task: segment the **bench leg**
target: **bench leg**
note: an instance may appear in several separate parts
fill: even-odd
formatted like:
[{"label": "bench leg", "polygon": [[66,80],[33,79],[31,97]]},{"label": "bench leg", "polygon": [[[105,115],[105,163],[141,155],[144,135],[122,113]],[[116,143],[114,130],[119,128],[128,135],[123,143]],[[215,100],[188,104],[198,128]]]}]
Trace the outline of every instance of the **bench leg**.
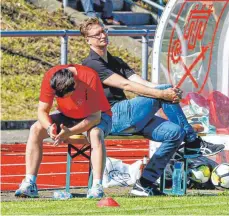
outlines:
[{"label": "bench leg", "polygon": [[93,176],[92,169],[89,173],[88,184],[88,188],[89,190],[92,186],[93,182]]},{"label": "bench leg", "polygon": [[67,163],[66,170],[67,168],[66,175],[66,192],[70,192],[70,180],[71,164],[72,159],[71,154],[71,147],[72,146],[68,145],[67,159]]},{"label": "bench leg", "polygon": [[184,173],[183,188],[183,189],[185,195],[187,191],[187,182],[188,168],[188,159],[186,158],[184,158]]},{"label": "bench leg", "polygon": [[[89,163],[89,171],[88,184],[88,188],[89,190],[92,186],[93,182],[93,175],[92,168],[91,159],[90,157]],[[91,147],[90,149],[90,155],[91,157]]]},{"label": "bench leg", "polygon": [[165,191],[165,168],[163,172],[163,173],[160,178],[160,191],[163,192]]}]

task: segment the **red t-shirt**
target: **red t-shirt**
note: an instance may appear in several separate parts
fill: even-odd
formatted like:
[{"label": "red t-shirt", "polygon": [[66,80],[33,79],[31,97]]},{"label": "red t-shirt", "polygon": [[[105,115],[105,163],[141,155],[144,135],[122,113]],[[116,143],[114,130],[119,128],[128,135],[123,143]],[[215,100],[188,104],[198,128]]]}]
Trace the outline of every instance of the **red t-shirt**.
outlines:
[{"label": "red t-shirt", "polygon": [[[58,105],[57,109],[65,115],[69,117],[77,119],[84,118],[95,112],[100,110],[106,113],[111,116],[112,114],[110,106],[104,94],[101,82],[96,72],[92,69],[85,66],[74,64],[76,65],[59,65],[52,68],[46,72],[42,82],[40,94],[40,101],[43,102],[48,103],[52,105],[54,96],[56,99]],[[52,77],[58,70],[63,69],[69,67],[75,67],[77,71],[77,75],[75,75],[75,79],[77,83],[77,86],[73,93],[68,97],[64,98],[56,97],[55,96],[55,92],[50,86],[50,82]]]}]

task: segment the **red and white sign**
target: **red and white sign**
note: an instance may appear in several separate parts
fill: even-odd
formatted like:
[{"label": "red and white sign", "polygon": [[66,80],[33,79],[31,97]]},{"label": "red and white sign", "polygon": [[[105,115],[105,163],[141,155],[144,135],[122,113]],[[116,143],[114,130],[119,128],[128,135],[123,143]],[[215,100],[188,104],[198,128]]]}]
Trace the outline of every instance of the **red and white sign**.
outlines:
[{"label": "red and white sign", "polygon": [[[203,1],[186,0],[181,6],[176,18],[170,37],[167,62],[168,68],[168,72],[170,81],[175,87],[181,88],[187,79],[191,80],[191,82],[195,89],[195,92],[201,93],[205,87],[209,74],[212,61],[212,57],[213,47],[220,20],[223,14],[225,9],[229,2],[229,0],[209,1],[201,0]],[[179,25],[178,22],[181,15],[187,8],[187,4],[191,3],[196,5],[188,11],[187,18],[182,30],[182,35],[180,36],[176,34],[176,25]],[[192,73],[197,66],[205,60],[205,65],[208,65],[204,69],[204,77],[200,80],[195,79]],[[213,33],[209,41],[204,41],[207,28],[210,23],[210,19],[211,15],[215,20],[215,24],[212,30]],[[184,53],[182,53],[182,46],[184,44],[187,56],[192,53],[199,49],[195,56],[189,64],[184,60],[185,58]],[[171,76],[175,73],[174,66],[179,68],[183,73],[181,77],[175,83]],[[214,9],[212,1],[215,4],[219,3],[223,6],[220,13],[216,18],[213,14]],[[180,43],[182,39],[185,43]]]}]

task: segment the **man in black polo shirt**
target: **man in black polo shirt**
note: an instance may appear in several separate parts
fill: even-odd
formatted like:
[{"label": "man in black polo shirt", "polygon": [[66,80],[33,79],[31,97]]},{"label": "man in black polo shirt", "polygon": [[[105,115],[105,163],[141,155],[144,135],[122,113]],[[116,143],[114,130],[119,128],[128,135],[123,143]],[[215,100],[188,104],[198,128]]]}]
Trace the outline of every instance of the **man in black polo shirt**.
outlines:
[{"label": "man in black polo shirt", "polygon": [[[112,108],[112,128],[111,133],[121,135],[129,133],[134,134],[136,133],[141,134],[150,139],[155,141],[162,142],[160,147],[149,161],[140,178],[133,187],[131,193],[138,196],[144,196],[161,195],[161,193],[156,187],[155,182],[161,175],[166,165],[184,139],[187,151],[184,153],[189,157],[196,157],[201,155],[200,146],[211,147],[211,153],[217,153],[223,149],[225,145],[214,145],[204,141],[197,136],[193,129],[188,123],[186,118],[179,104],[181,96],[181,90],[174,88],[170,84],[160,85],[153,84],[143,79],[139,76],[121,59],[117,57],[113,57],[107,50],[108,40],[107,32],[97,18],[90,18],[80,25],[80,29],[81,33],[85,38],[91,49],[89,56],[83,61],[83,65],[90,67],[97,71],[101,79],[106,96]],[[122,90],[133,92],[141,96],[128,100]],[[154,115],[161,107],[170,121],[168,121]]]}]

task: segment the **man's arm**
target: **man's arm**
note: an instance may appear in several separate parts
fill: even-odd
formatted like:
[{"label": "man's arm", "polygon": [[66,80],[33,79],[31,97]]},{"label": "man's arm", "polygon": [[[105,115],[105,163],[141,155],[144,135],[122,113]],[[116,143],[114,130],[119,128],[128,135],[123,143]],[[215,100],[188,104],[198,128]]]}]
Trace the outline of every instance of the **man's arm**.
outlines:
[{"label": "man's arm", "polygon": [[128,79],[129,80],[143,85],[148,87],[153,88],[157,86],[159,84],[153,83],[148,81],[143,79],[143,78],[136,74],[131,75]]},{"label": "man's arm", "polygon": [[53,139],[55,139],[55,137],[57,134],[57,128],[56,124],[53,124],[51,118],[49,117],[49,113],[51,109],[52,105],[51,104],[40,101],[39,100],[38,111],[38,120],[41,124],[43,128],[47,130],[48,135]]},{"label": "man's arm", "polygon": [[175,91],[171,88],[166,89],[164,90],[154,89],[151,87],[144,86],[144,85],[139,83],[128,80],[117,74],[113,74],[110,76],[102,82],[106,85],[122,89],[126,91],[134,92],[134,93],[145,96],[153,98],[158,98],[170,101],[177,102],[179,101],[179,99]]},{"label": "man's arm", "polygon": [[52,105],[51,105],[48,103],[43,102],[39,101],[38,108],[38,120],[41,124],[43,127],[43,128],[47,129],[52,123],[50,116],[49,118],[49,113],[51,109]]},{"label": "man's arm", "polygon": [[87,117],[79,123],[71,128],[69,128],[70,135],[79,134],[84,132],[87,131],[94,126],[99,124],[101,120],[101,111],[96,111],[98,112],[93,113]]},{"label": "man's arm", "polygon": [[61,129],[60,133],[56,136],[55,140],[54,145],[58,145],[63,141],[69,137],[69,136],[74,135],[80,134],[86,131],[87,131],[94,126],[99,124],[101,120],[101,111],[96,111],[98,112],[93,113],[87,117],[79,123],[76,125],[70,128],[65,127],[67,126],[61,125]]},{"label": "man's arm", "polygon": [[[156,87],[161,85],[159,85],[154,83],[148,82],[150,81],[145,80],[138,75],[136,74],[131,75],[128,79],[131,81],[136,82],[143,85],[151,88],[155,88]],[[176,94],[181,100],[182,96],[183,91],[181,89],[174,87],[173,86],[173,90],[177,93]]]}]

